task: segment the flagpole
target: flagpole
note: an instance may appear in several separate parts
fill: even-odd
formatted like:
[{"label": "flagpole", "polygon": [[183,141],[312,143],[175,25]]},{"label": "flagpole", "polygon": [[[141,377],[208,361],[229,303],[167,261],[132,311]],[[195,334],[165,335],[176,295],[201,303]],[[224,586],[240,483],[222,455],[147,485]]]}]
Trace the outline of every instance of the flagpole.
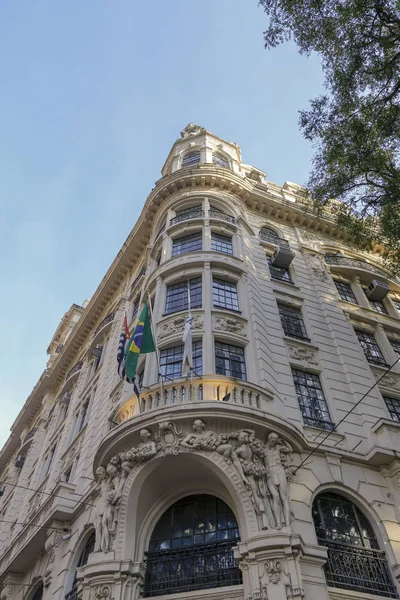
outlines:
[{"label": "flagpole", "polygon": [[[189,278],[187,283],[188,299],[188,315],[191,315],[191,293],[190,286],[190,282]],[[193,388],[193,371],[192,356],[191,358],[190,356],[191,360],[192,367],[190,368],[191,382],[192,390]]]},{"label": "flagpole", "polygon": [[164,403],[163,382],[163,376],[161,372],[160,363],[160,359],[156,335],[155,324],[153,316],[153,313],[149,291],[147,288],[147,294],[150,316],[151,322],[151,326],[155,348],[155,351],[158,369],[158,373],[161,380],[160,384],[161,390],[161,402]]}]

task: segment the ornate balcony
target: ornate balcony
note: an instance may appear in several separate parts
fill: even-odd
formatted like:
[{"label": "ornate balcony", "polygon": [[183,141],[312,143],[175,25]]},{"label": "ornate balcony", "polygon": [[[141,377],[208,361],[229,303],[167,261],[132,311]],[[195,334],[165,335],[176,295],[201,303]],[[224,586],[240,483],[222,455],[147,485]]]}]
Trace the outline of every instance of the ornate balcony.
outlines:
[{"label": "ornate balcony", "polygon": [[196,209],[189,211],[189,210],[184,213],[178,215],[170,220],[170,226],[171,226],[183,221],[202,218],[204,217],[204,210],[200,209]]},{"label": "ornate balcony", "polygon": [[339,255],[327,254],[325,257],[325,262],[329,265],[334,265],[348,267],[369,272],[380,275],[386,278],[394,278],[391,274],[380,268],[365,261]]},{"label": "ornate balcony", "polygon": [[113,311],[112,313],[109,313],[101,322],[96,329],[93,335],[93,337],[96,337],[99,332],[107,325],[111,322],[113,321],[115,315]]},{"label": "ornate balcony", "polygon": [[235,223],[235,219],[234,217],[219,210],[214,208],[210,208],[208,213],[209,217],[210,218],[219,219],[227,222],[234,223]]},{"label": "ornate balcony", "polygon": [[70,378],[81,370],[83,365],[83,361],[81,360],[74,365],[67,374],[65,378],[65,381],[68,381]]},{"label": "ornate balcony", "polygon": [[260,239],[265,242],[276,245],[283,248],[290,249],[290,247],[289,243],[286,239],[275,236],[273,234],[268,232],[261,229],[259,233]]}]

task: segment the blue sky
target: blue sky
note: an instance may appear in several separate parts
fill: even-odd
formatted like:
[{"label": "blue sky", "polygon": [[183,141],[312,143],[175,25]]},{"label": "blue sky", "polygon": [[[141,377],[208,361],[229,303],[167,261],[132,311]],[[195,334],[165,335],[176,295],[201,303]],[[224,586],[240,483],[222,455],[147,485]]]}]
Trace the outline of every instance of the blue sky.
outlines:
[{"label": "blue sky", "polygon": [[306,183],[313,151],[298,130],[298,109],[307,107],[308,100],[322,91],[322,76],[318,58],[299,57],[294,45],[286,45],[272,51],[264,51],[262,33],[268,20],[255,0],[154,0],[150,3],[136,0],[110,0],[55,2],[51,0],[22,1],[0,3],[0,72],[2,81],[0,99],[0,264],[2,279],[0,299],[0,446],[7,438],[8,430],[44,368],[47,359],[46,350],[59,320],[72,303],[79,303],[91,296],[133,225],[175,139],[188,122],[194,122],[241,147],[243,161],[266,171],[269,178],[281,184],[286,180]]}]

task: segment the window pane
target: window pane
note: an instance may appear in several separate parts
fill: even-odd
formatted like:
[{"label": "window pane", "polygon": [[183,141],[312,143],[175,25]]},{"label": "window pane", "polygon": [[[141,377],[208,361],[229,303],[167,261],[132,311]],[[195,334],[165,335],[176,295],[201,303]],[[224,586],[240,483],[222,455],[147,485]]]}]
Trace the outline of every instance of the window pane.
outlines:
[{"label": "window pane", "polygon": [[384,400],[391,416],[392,420],[397,421],[395,422],[400,422],[400,400],[398,399],[388,397],[384,396]]},{"label": "window pane", "polygon": [[300,310],[295,308],[283,305],[278,304],[279,311],[282,325],[285,335],[298,339],[309,340],[307,336],[305,327]]},{"label": "window pane", "polygon": [[219,374],[239,379],[246,380],[246,372],[244,352],[244,348],[219,342],[215,342],[216,372]]},{"label": "window pane", "polygon": [[229,162],[226,157],[219,153],[213,153],[212,162],[215,164],[224,168],[229,168]]},{"label": "window pane", "polygon": [[184,253],[202,250],[202,232],[196,232],[196,233],[186,236],[174,239],[173,242],[171,256],[176,256]]},{"label": "window pane", "polygon": [[[161,350],[160,355],[160,371],[163,376],[166,376],[172,379],[177,378],[182,376],[183,345],[173,347]],[[192,342],[192,354],[193,368],[196,374],[202,374],[202,340]]]},{"label": "window pane", "polygon": [[213,280],[213,303],[215,307],[221,308],[234,311],[238,311],[239,310],[236,284],[215,278]]},{"label": "window pane", "polygon": [[398,341],[390,340],[391,344],[393,349],[397,355],[398,358],[400,358],[400,342]]},{"label": "window pane", "polygon": [[333,424],[330,417],[329,410],[324,395],[318,375],[292,368],[293,379],[300,408],[303,416],[303,420],[306,425],[317,427],[328,430],[333,430]]},{"label": "window pane", "polygon": [[276,280],[284,281],[289,283],[293,283],[290,276],[289,270],[284,268],[279,268],[272,265],[272,262],[270,257],[269,256],[268,261],[269,267],[272,279],[278,279]]},{"label": "window pane", "polygon": [[346,283],[336,280],[334,280],[335,285],[339,293],[341,299],[348,302],[356,304],[358,304],[357,300],[353,292],[350,284]]},{"label": "window pane", "polygon": [[200,161],[200,151],[194,151],[186,154],[183,158],[182,163],[182,167],[191,166],[197,165]]},{"label": "window pane", "polygon": [[211,237],[211,248],[212,250],[233,255],[232,242],[232,237],[222,235],[212,232]]},{"label": "window pane", "polygon": [[365,355],[368,361],[374,364],[386,365],[386,362],[373,334],[372,334],[358,330],[355,330],[355,332],[361,345]]},{"label": "window pane", "polygon": [[[185,280],[178,283],[167,286],[167,293],[165,310],[165,314],[170,314],[179,311],[188,309],[188,281]],[[200,277],[189,279],[191,308],[198,308],[202,306],[202,278]]]}]

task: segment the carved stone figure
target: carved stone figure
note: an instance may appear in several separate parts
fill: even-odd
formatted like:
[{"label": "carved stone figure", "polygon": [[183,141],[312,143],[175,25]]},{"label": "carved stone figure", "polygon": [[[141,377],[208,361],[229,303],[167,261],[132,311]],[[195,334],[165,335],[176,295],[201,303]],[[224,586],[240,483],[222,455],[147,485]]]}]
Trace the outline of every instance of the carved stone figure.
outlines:
[{"label": "carved stone figure", "polygon": [[294,451],[289,443],[281,440],[276,432],[270,432],[267,438],[267,441],[264,447],[264,457],[266,469],[266,477],[267,487],[272,497],[273,508],[273,512],[276,528],[279,529],[284,525],[288,526],[290,523],[290,508],[289,491],[286,468],[287,464],[286,456]]},{"label": "carved stone figure", "polygon": [[96,471],[96,475],[97,481],[96,490],[98,494],[98,499],[96,505],[96,509],[94,522],[95,530],[95,551],[99,551],[108,552],[110,549],[110,535],[107,523],[107,512],[109,503],[110,481],[107,477],[107,472],[105,466],[99,466]]},{"label": "carved stone figure", "polygon": [[181,137],[184,138],[191,137],[189,136],[195,135],[204,131],[206,130],[202,127],[192,123],[189,123],[183,130],[181,133]]},{"label": "carved stone figure", "polygon": [[311,273],[313,278],[323,282],[328,279],[328,273],[326,269],[324,264],[320,258],[314,255],[310,254],[304,254],[305,258],[310,268]]}]

